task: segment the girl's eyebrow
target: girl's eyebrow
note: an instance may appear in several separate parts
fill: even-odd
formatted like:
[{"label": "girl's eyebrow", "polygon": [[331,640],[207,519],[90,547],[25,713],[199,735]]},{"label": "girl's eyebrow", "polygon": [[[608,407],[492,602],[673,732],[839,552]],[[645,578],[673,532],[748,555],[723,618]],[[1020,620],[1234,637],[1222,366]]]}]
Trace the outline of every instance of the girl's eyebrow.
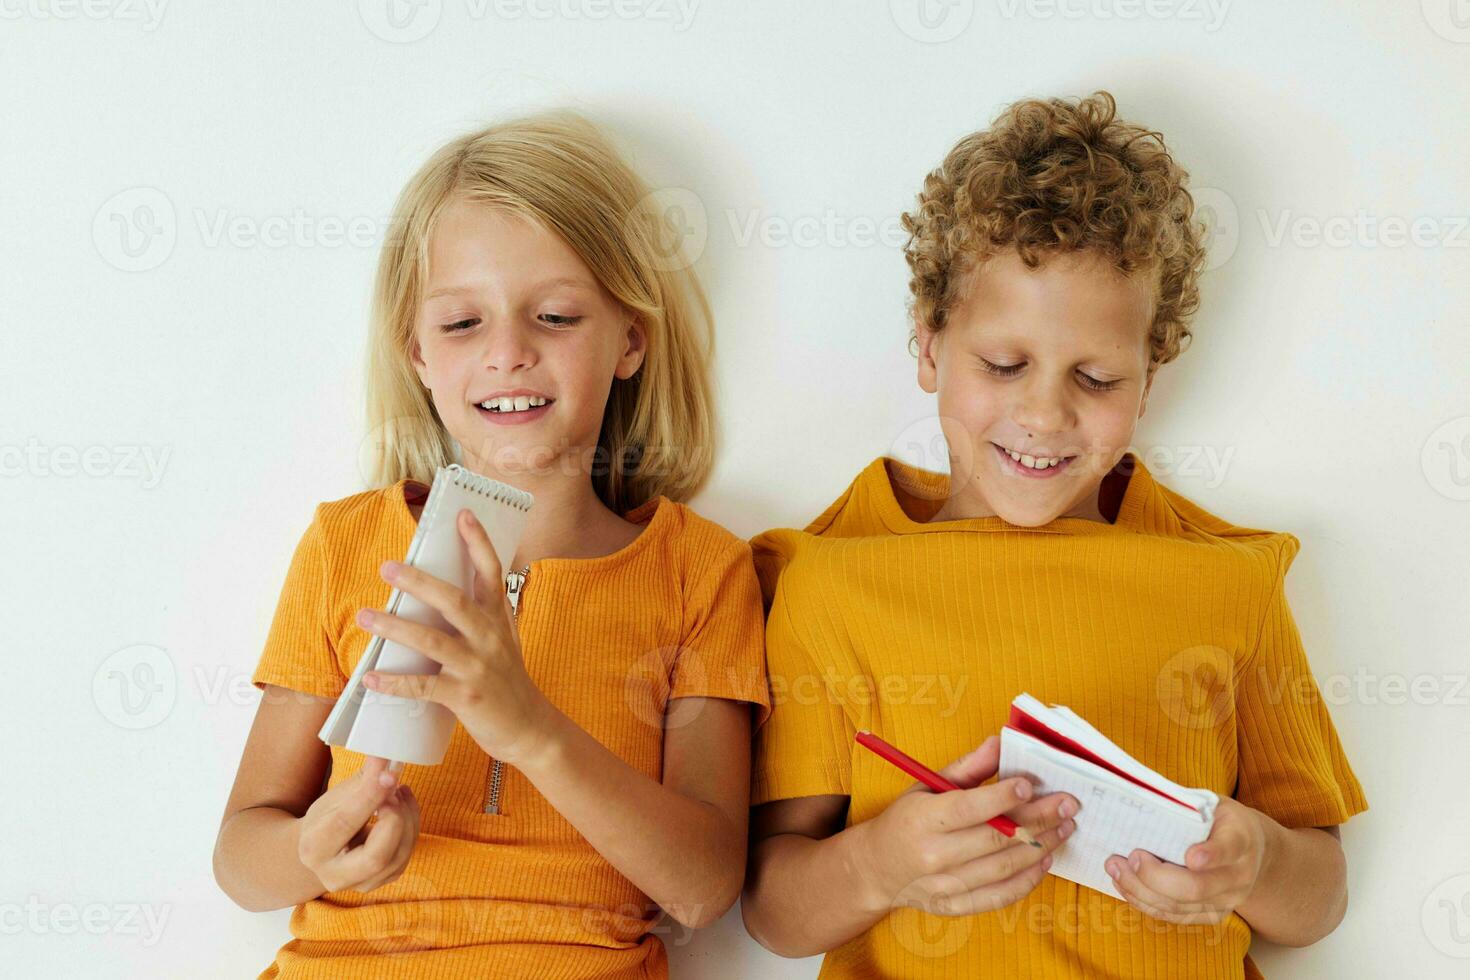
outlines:
[{"label": "girl's eyebrow", "polygon": [[[532,285],[530,289],[547,289],[555,287],[566,287],[584,289],[591,289],[591,283],[584,279],[568,277],[558,277],[537,282]],[[425,296],[425,301],[432,300],[441,296],[470,294],[476,291],[473,285],[440,286]]]}]

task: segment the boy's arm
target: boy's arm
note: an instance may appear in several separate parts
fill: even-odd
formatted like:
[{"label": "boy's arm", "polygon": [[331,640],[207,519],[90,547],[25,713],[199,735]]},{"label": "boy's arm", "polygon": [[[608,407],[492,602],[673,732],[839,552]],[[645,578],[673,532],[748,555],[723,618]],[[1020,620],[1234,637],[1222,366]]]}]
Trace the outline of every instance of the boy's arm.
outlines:
[{"label": "boy's arm", "polygon": [[1288,829],[1266,814],[1229,798],[1221,800],[1210,839],[1186,851],[1186,867],[1166,863],[1143,851],[1110,857],[1106,865],[1128,902],[1156,919],[1181,923],[1215,923],[1234,912],[1244,917],[1258,936],[1281,945],[1304,946],[1316,942],[1336,928],[1346,911],[1346,863],[1337,827]]},{"label": "boy's arm", "polygon": [[843,831],[842,826],[849,801],[848,796],[826,795],[776,801],[752,809],[750,860],[742,903],[742,914],[747,932],[769,950],[786,957],[817,955],[833,949],[867,930],[888,912],[888,906],[869,895],[856,858],[863,824]]},{"label": "boy's arm", "polygon": [[1261,873],[1250,897],[1235,910],[1251,924],[1255,934],[1269,941],[1288,946],[1307,946],[1329,935],[1343,919],[1347,908],[1346,860],[1338,827],[1288,829],[1260,811],[1254,811],[1267,828],[1268,843]]}]

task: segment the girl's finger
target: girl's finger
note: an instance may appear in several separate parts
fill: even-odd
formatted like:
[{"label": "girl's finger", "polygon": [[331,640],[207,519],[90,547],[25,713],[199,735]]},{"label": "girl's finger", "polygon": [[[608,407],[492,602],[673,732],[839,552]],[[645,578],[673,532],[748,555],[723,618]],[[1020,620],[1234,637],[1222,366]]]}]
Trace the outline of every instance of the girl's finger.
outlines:
[{"label": "girl's finger", "polygon": [[[1004,908],[1023,898],[1035,889],[1044,876],[1050,864],[1049,860],[1031,866],[1000,882],[995,882],[951,898],[947,904],[959,909],[973,910],[968,914],[979,914]],[[951,914],[967,914],[962,911]],[[1026,850],[1036,850],[1027,846]]]},{"label": "girl's finger", "polygon": [[358,889],[380,875],[396,851],[404,825],[404,818],[401,805],[389,800],[379,808],[377,821],[370,830],[366,839],[362,845],[347,852],[336,859],[339,879],[359,882]]},{"label": "girl's finger", "polygon": [[420,653],[444,666],[464,670],[474,658],[457,638],[451,637],[440,630],[378,610],[360,610],[357,619],[359,625],[368,632],[392,640]]},{"label": "girl's finger", "polygon": [[468,509],[462,509],[459,516],[459,530],[467,548],[474,574],[473,596],[476,603],[486,610],[499,610],[502,604],[508,604],[505,589],[503,569],[488,534],[473,512]]},{"label": "girl's finger", "polygon": [[1117,856],[1109,859],[1110,874],[1115,868],[1119,873],[1114,876],[1116,885],[1127,900],[1149,914],[1157,918],[1167,918],[1172,921],[1174,917],[1197,910],[1154,891],[1140,880],[1128,861]]},{"label": "girl's finger", "polygon": [[[473,597],[462,589],[415,566],[395,561],[383,562],[380,571],[382,577],[400,591],[408,593],[438,611],[455,631],[464,636],[479,637],[486,631],[488,623],[486,614]],[[398,619],[390,614],[380,613],[374,619]],[[446,635],[438,630],[429,630],[441,636]],[[399,619],[403,624],[410,621]]]},{"label": "girl's finger", "polygon": [[455,692],[454,679],[444,674],[424,675],[393,674],[370,670],[363,677],[364,686],[378,693],[414,700],[424,700],[449,706]]}]

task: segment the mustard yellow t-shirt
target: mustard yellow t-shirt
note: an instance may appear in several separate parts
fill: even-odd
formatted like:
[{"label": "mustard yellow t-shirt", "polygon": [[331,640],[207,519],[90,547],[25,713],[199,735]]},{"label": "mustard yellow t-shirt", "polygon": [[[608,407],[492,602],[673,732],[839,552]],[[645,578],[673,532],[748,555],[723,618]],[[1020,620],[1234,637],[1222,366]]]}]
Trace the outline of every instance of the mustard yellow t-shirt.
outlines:
[{"label": "mustard yellow t-shirt", "polygon": [[[773,710],[756,735],[752,804],[825,793],[849,795],[848,825],[872,819],[912,782],[907,776],[853,742],[856,731],[867,728],[935,769],[968,752],[1003,727],[1012,698],[1023,691],[1074,710],[1133,756],[1176,782],[1233,797],[1291,827],[1338,825],[1367,806],[1312,676],[1284,591],[1284,576],[1300,545],[1293,535],[1233,526],[1157,483],[1135,455],[1118,464],[1131,474],[1113,524],[1066,517],[1037,528],[1021,528],[996,517],[926,523],[947,497],[947,477],[879,457],[806,530],[772,530],[752,540],[769,610],[766,641]],[[1247,957],[1251,929],[1237,914],[1216,926],[1177,926],[1150,918],[1111,897],[1048,874],[1027,899],[994,913],[950,918],[902,908],[824,957],[821,980],[844,978],[1236,978],[1260,976]]]},{"label": "mustard yellow t-shirt", "polygon": [[[580,835],[518,770],[504,764],[494,788],[500,812],[485,813],[495,762],[456,724],[444,760],[437,766],[406,765],[401,777],[421,802],[421,826],[413,855],[398,880],[368,892],[332,891],[296,907],[289,922],[293,937],[260,976],[282,980],[369,977],[457,980],[469,977],[542,977],[557,980],[654,980],[668,976],[665,950],[651,928],[659,913],[653,903]],[[764,672],[761,598],[748,544],[684,505],[659,496],[623,516],[645,527],[629,545],[610,555],[591,559],[546,558],[532,563],[518,599],[518,626],[527,671],[555,705],[627,763],[655,779],[662,779],[665,705],[674,697],[705,696],[750,702],[763,718],[769,702]],[[358,608],[384,608],[392,589],[377,572],[383,560],[404,558],[417,526],[404,495],[408,480],[319,505],[292,558],[269,635],[252,680],[326,698],[339,695],[372,637],[354,622]],[[361,768],[365,757],[333,745],[329,786],[349,778]]]}]

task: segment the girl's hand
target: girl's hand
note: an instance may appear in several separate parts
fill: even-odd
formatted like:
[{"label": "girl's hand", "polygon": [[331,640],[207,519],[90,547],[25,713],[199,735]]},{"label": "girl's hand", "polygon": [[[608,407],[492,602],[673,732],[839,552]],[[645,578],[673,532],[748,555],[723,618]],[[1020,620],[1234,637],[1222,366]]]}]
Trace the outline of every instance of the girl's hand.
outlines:
[{"label": "girl's hand", "polygon": [[1267,835],[1259,812],[1232,799],[1222,798],[1218,807],[1210,838],[1186,851],[1184,867],[1165,862],[1145,851],[1134,851],[1128,859],[1113,854],[1105,866],[1129,904],[1154,918],[1181,924],[1212,924],[1220,922],[1250,897],[1267,859]]},{"label": "girl's hand", "polygon": [[389,561],[382,566],[382,578],[440,612],[456,633],[451,634],[380,611],[360,609],[356,619],[365,630],[400,643],[441,664],[437,675],[403,675],[369,671],[363,681],[372,690],[399,697],[432,701],[446,706],[455,714],[468,733],[490,756],[521,768],[539,751],[556,710],[527,674],[504,585],[501,567],[487,533],[468,508],[458,514],[459,531],[467,546],[474,571],[473,595],[410,565]]},{"label": "girl's hand", "polygon": [[[1032,800],[1033,788],[1025,777],[1014,777],[986,786],[977,785],[995,773],[999,757],[999,740],[991,736],[981,747],[942,770],[942,774],[965,789],[936,794],[916,783],[873,820],[857,824],[864,838],[855,850],[862,861],[860,874],[869,887],[869,902],[873,908],[913,907],[938,915],[961,916],[999,909],[1020,899],[1036,887],[1051,864],[1051,852],[1076,828],[1071,818],[1079,806],[1073,797],[1060,793]],[[1034,834],[1041,848],[1007,838],[984,821],[1004,813]]]},{"label": "girl's hand", "polygon": [[[419,804],[409,788],[388,775],[386,784],[380,780],[385,774],[386,760],[370,756],[358,773],[328,790],[315,800],[300,820],[298,838],[298,859],[314,873],[328,891],[349,890],[367,892],[397,879],[409,861],[417,838],[420,819]],[[378,820],[369,828],[367,824],[375,814]]]}]

